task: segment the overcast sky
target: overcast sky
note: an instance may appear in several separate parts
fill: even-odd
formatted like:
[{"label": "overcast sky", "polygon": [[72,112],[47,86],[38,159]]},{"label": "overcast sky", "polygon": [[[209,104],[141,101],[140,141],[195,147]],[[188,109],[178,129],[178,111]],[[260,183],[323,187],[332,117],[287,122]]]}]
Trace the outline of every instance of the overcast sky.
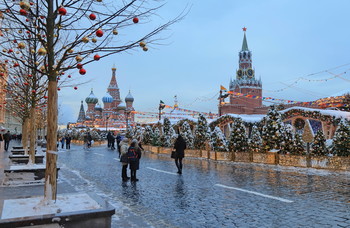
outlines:
[{"label": "overcast sky", "polygon": [[[203,112],[217,112],[217,99],[220,84],[228,88],[230,78],[235,78],[235,73],[238,66],[238,53],[242,47],[243,33],[242,28],[246,26],[248,46],[252,52],[253,64],[257,78],[261,77],[263,84],[263,96],[299,101],[310,101],[329,96],[349,88],[350,82],[349,72],[331,80],[332,75],[347,72],[350,68],[350,37],[349,20],[350,0],[255,0],[238,1],[226,0],[216,1],[208,0],[180,0],[168,2],[159,12],[159,16],[149,26],[157,25],[177,15],[188,5],[191,9],[186,17],[166,31],[160,36],[168,39],[161,42],[165,45],[150,45],[148,53],[141,50],[115,55],[86,66],[87,73],[84,77],[92,82],[79,86],[76,91],[72,88],[63,88],[59,93],[59,101],[60,107],[59,122],[63,124],[76,121],[81,103],[89,94],[92,87],[101,104],[111,77],[111,69],[115,63],[117,70],[117,80],[123,100],[130,89],[135,100],[133,105],[137,111],[157,111],[159,100],[163,100],[166,104],[173,105],[175,94],[178,98],[180,107]],[[120,30],[118,36],[128,37]],[[309,80],[296,80],[301,77]],[[84,100],[85,110],[87,106]]]}]

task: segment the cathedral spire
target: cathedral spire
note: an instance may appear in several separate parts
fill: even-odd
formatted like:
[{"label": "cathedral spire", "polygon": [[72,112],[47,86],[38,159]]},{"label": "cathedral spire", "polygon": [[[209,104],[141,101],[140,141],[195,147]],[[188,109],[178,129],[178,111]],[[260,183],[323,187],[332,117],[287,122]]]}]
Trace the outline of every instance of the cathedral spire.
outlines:
[{"label": "cathedral spire", "polygon": [[242,50],[240,51],[249,51],[247,42],[246,37],[246,29],[248,28],[243,27],[245,28],[242,28],[244,32],[244,37],[242,46]]},{"label": "cathedral spire", "polygon": [[81,105],[78,118],[77,122],[79,123],[84,122],[86,118],[85,115],[85,109],[84,111],[83,101],[81,101]]},{"label": "cathedral spire", "polygon": [[109,89],[110,88],[118,89],[118,86],[116,78],[116,69],[113,65],[112,71],[112,75],[111,80],[109,85]]}]

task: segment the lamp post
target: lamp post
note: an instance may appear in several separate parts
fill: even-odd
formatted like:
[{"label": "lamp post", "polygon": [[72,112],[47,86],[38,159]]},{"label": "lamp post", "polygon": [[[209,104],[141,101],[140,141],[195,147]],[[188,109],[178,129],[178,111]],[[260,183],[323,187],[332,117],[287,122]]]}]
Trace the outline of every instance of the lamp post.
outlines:
[{"label": "lamp post", "polygon": [[128,131],[129,125],[129,115],[131,112],[132,111],[128,108],[125,109],[126,124],[126,128]]},{"label": "lamp post", "polygon": [[161,120],[161,115],[162,111],[165,107],[165,105],[163,101],[161,100],[160,99],[159,110],[159,120]]},{"label": "lamp post", "polygon": [[107,133],[108,123],[109,116],[106,116],[106,131]]}]

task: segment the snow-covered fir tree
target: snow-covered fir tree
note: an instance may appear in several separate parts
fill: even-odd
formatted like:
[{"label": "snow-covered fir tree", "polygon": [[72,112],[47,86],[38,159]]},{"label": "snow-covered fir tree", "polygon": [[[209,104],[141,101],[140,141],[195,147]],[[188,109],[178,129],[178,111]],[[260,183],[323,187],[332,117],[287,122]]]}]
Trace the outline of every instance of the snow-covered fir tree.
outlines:
[{"label": "snow-covered fir tree", "polygon": [[186,147],[189,149],[193,149],[194,147],[194,137],[191,130],[190,126],[187,121],[185,121],[182,126],[181,129],[181,135],[184,139],[186,143]]},{"label": "snow-covered fir tree", "polygon": [[270,108],[265,119],[265,124],[263,127],[262,132],[263,148],[266,152],[270,150],[275,149],[279,150],[280,148],[281,143],[283,143],[283,131],[284,129],[282,120],[281,115],[274,107]]},{"label": "snow-covered fir tree", "polygon": [[248,141],[245,127],[241,118],[236,118],[233,123],[232,126],[232,128],[229,139],[229,144],[228,146],[230,151],[237,152],[246,152],[248,148]]},{"label": "snow-covered fir tree", "polygon": [[301,155],[305,154],[304,141],[303,143],[302,135],[298,133],[296,133],[294,139],[294,141],[292,149],[290,152],[291,154],[296,155]]},{"label": "snow-covered fir tree", "polygon": [[152,141],[153,131],[152,129],[148,124],[145,128],[145,130],[143,134],[143,144],[148,145],[150,145]]},{"label": "snow-covered fir tree", "polygon": [[311,153],[313,155],[319,156],[323,156],[328,154],[328,150],[326,144],[326,140],[322,130],[318,130],[314,138],[311,148],[312,148]]},{"label": "snow-covered fir tree", "polygon": [[143,135],[143,129],[140,125],[136,125],[138,126],[135,126],[133,133],[133,139],[137,139],[138,141],[142,141]]},{"label": "snow-covered fir tree", "polygon": [[333,138],[332,151],[332,153],[338,156],[350,156],[350,128],[348,124],[343,120],[342,120],[339,125],[337,129]]},{"label": "snow-covered fir tree", "polygon": [[163,133],[161,138],[161,142],[162,146],[167,147],[171,147],[172,143],[171,142],[171,133],[172,135],[171,129],[172,127],[170,122],[168,118],[164,118],[163,123]]},{"label": "snow-covered fir tree", "polygon": [[199,114],[198,120],[194,135],[194,147],[197,149],[205,149],[205,143],[208,139],[209,141],[208,134],[208,124],[206,119],[203,114]]},{"label": "snow-covered fir tree", "polygon": [[161,146],[160,137],[160,131],[158,127],[155,127],[154,132],[153,130],[152,141],[152,145],[155,146]]},{"label": "snow-covered fir tree", "polygon": [[228,151],[228,148],[226,139],[224,135],[219,127],[215,127],[214,131],[211,134],[211,145],[215,151]]},{"label": "snow-covered fir tree", "polygon": [[262,140],[260,132],[257,126],[255,124],[252,128],[251,137],[249,140],[249,145],[248,143],[249,149],[250,151],[255,152],[260,152],[260,151],[262,144]]},{"label": "snow-covered fir tree", "polygon": [[125,136],[126,138],[131,139],[132,139],[134,135],[133,134],[133,130],[132,126],[128,126],[127,129]]},{"label": "snow-covered fir tree", "polygon": [[281,145],[281,151],[284,153],[291,153],[292,149],[293,150],[295,139],[293,128],[291,124],[284,124],[284,131],[283,137],[284,139],[282,144]]}]

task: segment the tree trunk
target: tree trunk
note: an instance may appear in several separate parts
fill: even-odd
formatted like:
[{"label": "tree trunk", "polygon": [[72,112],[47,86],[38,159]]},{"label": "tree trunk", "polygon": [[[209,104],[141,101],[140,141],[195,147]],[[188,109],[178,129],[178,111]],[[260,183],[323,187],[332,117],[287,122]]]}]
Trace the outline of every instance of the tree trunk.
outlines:
[{"label": "tree trunk", "polygon": [[27,164],[35,164],[35,150],[36,132],[36,112],[35,107],[31,107],[30,114],[30,131],[31,133],[29,135],[30,142],[29,155],[29,163]]},{"label": "tree trunk", "polygon": [[57,159],[57,115],[58,111],[57,100],[58,95],[57,94],[57,81],[49,81],[48,88],[48,96],[47,119],[47,138],[46,161],[45,184],[44,198],[50,200],[56,200],[57,186],[57,163],[56,165]]},{"label": "tree trunk", "polygon": [[29,119],[27,116],[24,120],[22,127],[22,145],[25,152],[25,155],[29,154],[28,153],[28,131]]}]

